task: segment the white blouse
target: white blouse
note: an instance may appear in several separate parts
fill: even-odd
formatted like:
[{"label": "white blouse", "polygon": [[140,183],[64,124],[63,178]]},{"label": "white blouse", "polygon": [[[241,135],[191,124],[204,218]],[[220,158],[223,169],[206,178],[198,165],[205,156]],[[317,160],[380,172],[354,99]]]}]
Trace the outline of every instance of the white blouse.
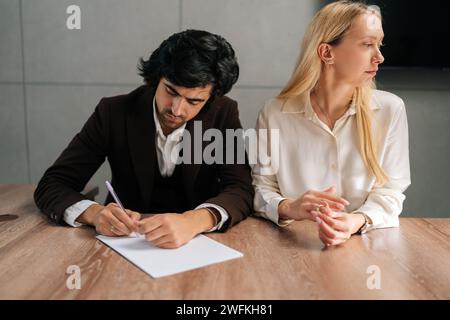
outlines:
[{"label": "white blouse", "polygon": [[[404,103],[397,95],[374,89],[371,106],[373,114],[372,126],[374,141],[378,141],[378,161],[390,180],[382,186],[375,186],[375,177],[369,175],[360,153],[358,136],[356,126],[356,107],[352,104],[343,116],[337,120],[332,131],[319,119],[311,106],[310,100],[302,102],[299,97],[283,101],[279,99],[269,100],[259,113],[256,129],[279,129],[279,161],[272,173],[260,164],[253,165],[253,183],[256,192],[254,202],[256,215],[266,218],[281,226],[288,224],[294,220],[279,220],[278,205],[281,200],[288,198],[296,199],[310,189],[323,190],[331,186],[336,186],[337,194],[350,202],[345,211],[351,213],[362,212],[372,220],[372,224],[368,230],[376,228],[398,227],[399,219],[405,197],[403,193],[410,184],[410,173],[407,118]],[[270,139],[260,138],[258,142],[262,150],[270,149]]]}]

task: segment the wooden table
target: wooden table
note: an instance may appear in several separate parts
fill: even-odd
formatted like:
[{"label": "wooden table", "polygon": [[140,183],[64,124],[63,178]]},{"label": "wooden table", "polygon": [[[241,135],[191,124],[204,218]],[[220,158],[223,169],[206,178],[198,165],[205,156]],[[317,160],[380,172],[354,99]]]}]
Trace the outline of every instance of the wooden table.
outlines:
[{"label": "wooden table", "polygon": [[[18,218],[0,216],[0,299],[450,299],[450,219],[401,218],[401,228],[377,230],[361,236],[355,236],[342,246],[325,249],[317,237],[315,224],[307,222],[297,222],[286,228],[280,229],[268,221],[252,218],[245,220],[224,234],[215,233],[208,236],[243,253],[245,257],[166,277],[153,279],[112,250],[95,239],[95,229],[87,227],[77,228],[56,226],[37,210],[32,198],[34,185],[0,185],[0,215],[11,214]],[[69,265],[78,265],[81,272],[81,289],[67,289],[66,282],[69,276],[66,272]],[[368,278],[376,275],[367,273],[370,265],[380,269],[380,289],[369,289],[367,285]]]}]

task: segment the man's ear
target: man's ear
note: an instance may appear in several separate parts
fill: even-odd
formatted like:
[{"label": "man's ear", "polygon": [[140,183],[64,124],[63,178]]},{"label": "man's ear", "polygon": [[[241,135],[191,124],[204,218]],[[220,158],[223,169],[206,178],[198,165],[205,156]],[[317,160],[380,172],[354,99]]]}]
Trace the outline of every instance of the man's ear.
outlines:
[{"label": "man's ear", "polygon": [[325,43],[321,43],[318,47],[317,52],[321,60],[326,64],[333,64],[334,62],[334,55],[332,51],[332,46],[329,44]]}]

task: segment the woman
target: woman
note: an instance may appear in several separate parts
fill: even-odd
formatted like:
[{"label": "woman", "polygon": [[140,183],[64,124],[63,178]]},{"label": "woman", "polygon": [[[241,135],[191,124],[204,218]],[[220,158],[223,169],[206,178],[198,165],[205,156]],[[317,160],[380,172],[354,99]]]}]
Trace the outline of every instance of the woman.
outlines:
[{"label": "woman", "polygon": [[275,149],[280,157],[276,167],[272,171],[258,163],[253,169],[253,182],[256,192],[254,201],[256,214],[266,218],[283,227],[295,220],[313,220],[318,224],[318,236],[326,246],[342,244],[354,234],[366,232],[372,229],[398,226],[405,190],[410,184],[408,133],[406,113],[402,99],[388,92],[375,90],[374,79],[379,65],[385,60],[380,51],[384,36],[378,7],[347,1],[337,1],[326,6],[317,13],[306,32],[297,66],[290,80],[278,97],[267,102],[260,112],[256,129],[278,129],[279,141],[266,138],[259,140],[259,150]]}]

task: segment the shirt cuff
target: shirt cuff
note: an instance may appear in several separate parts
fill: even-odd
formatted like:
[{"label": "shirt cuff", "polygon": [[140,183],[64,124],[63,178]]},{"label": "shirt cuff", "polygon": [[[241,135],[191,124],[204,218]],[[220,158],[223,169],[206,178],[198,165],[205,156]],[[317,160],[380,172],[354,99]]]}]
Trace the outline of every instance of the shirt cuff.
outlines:
[{"label": "shirt cuff", "polygon": [[379,209],[377,208],[371,208],[370,205],[363,205],[363,206],[351,213],[362,213],[366,215],[370,219],[371,223],[365,232],[375,229],[383,228],[398,227],[399,225],[399,219],[398,215],[391,214],[387,214]]},{"label": "shirt cuff", "polygon": [[208,208],[208,207],[216,209],[220,214],[221,216],[221,218],[218,224],[211,229],[205,232],[211,232],[217,230],[219,230],[228,219],[229,217],[229,215],[226,210],[222,207],[214,204],[208,203],[203,203],[196,207],[195,209]]},{"label": "shirt cuff", "polygon": [[288,225],[295,220],[291,219],[281,219],[279,216],[278,209],[279,203],[288,198],[280,197],[275,197],[270,200],[267,206],[268,208],[267,213],[267,217],[273,222],[279,226],[284,227]]},{"label": "shirt cuff", "polygon": [[89,200],[82,200],[78,202],[67,208],[64,213],[64,221],[69,225],[73,227],[79,227],[83,225],[85,225],[78,222],[76,222],[76,220],[87,208],[93,204],[97,204],[96,202]]}]

